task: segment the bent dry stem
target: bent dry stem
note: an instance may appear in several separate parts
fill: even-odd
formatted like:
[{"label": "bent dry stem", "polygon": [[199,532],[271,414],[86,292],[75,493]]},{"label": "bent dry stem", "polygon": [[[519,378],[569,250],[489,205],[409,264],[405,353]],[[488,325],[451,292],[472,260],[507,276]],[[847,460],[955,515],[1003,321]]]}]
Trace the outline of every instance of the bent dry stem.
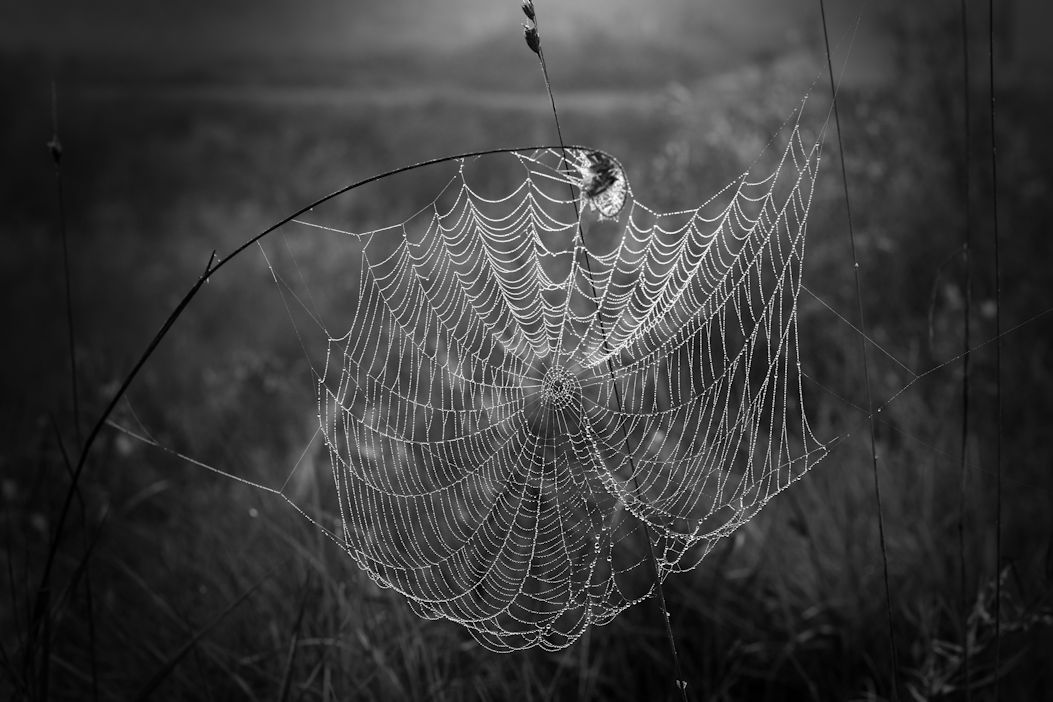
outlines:
[{"label": "bent dry stem", "polygon": [[437,158],[405,166],[360,180],[321,197],[280,220],[238,246],[225,259],[217,259],[216,252],[212,252],[203,272],[188,290],[163,323],[117,389],[92,427],[79,453],[55,527],[34,604],[31,633],[38,631],[46,610],[50,578],[55,558],[65,535],[65,525],[92,447],[112,413],[139,373],[206,282],[228,263],[268,235],[313,209],[337,197],[369,184],[403,173],[434,165],[493,154],[529,152],[539,149],[559,147],[532,146],[491,149]]},{"label": "bent dry stem", "polygon": [[[558,650],[571,644],[592,624],[605,623],[656,590],[646,571],[656,563],[659,543],[667,570],[691,570],[731,530],[751,519],[773,496],[804,474],[827,450],[811,433],[804,415],[785,410],[802,402],[795,302],[800,288],[806,218],[817,166],[818,144],[805,150],[795,121],[774,173],[751,181],[744,175],[723,189],[731,204],[712,220],[699,209],[661,214],[636,201],[614,158],[578,147],[507,150],[524,170],[523,179],[503,200],[481,199],[471,190],[463,166],[444,191],[429,205],[436,218],[425,241],[399,235],[405,225],[352,234],[365,246],[357,315],[345,337],[333,338],[324,328],[334,383],[319,380],[321,432],[326,436],[343,511],[344,551],[363,568],[412,600],[422,614],[463,622],[492,651],[536,645]],[[516,379],[502,391],[526,401],[545,386],[531,359],[570,360],[586,389],[589,415],[560,415],[578,390],[549,387],[554,410],[541,417],[559,431],[577,426],[578,443],[557,445],[522,422],[527,405],[511,402],[520,421],[513,425],[518,445],[530,447],[527,455],[495,454],[488,443],[450,441],[475,431],[455,423],[441,439],[403,429],[396,437],[355,409],[363,405],[399,416],[413,408],[445,407],[454,389],[464,402],[488,399],[465,392],[447,360],[425,360],[402,331],[447,329],[433,320],[458,308],[467,339],[486,339],[492,315],[505,309],[509,333],[527,343],[522,358],[506,354],[504,363],[465,345],[482,375]],[[395,472],[428,486],[486,461],[488,474],[471,476],[479,488],[491,479],[530,502],[527,516],[537,524],[513,534],[515,549],[479,552],[480,542],[464,545],[476,560],[481,554],[506,572],[543,574],[560,567],[559,589],[486,594],[459,559],[427,581],[410,581],[388,570],[417,564],[421,546],[448,552],[451,543],[388,528],[414,506],[414,492],[364,480],[358,460],[378,463],[380,480],[396,480]],[[577,274],[602,276],[593,286],[571,286],[567,276],[559,303],[529,294],[517,304],[497,291],[518,277],[519,266],[500,265],[485,247],[509,245],[536,263],[555,253],[531,227],[542,228],[558,249],[581,254],[580,216],[565,216],[578,200],[554,194],[572,178],[590,207],[605,194],[599,180],[569,174],[563,161],[572,151],[579,164],[598,163],[608,189],[624,183],[621,246],[642,246],[657,256],[671,247],[681,252],[680,266],[651,267],[648,257],[577,259]],[[406,447],[439,440],[444,463],[391,463],[401,453],[380,451],[379,458],[339,453],[347,429]],[[331,230],[325,223],[299,220],[310,205],[245,243],[224,261],[212,260],[157,336],[132,377],[211,274],[282,223],[293,220]],[[477,262],[473,279],[499,282],[481,309],[466,304],[450,309],[445,301],[465,295],[452,259]],[[663,300],[650,290],[678,290],[672,308],[628,307],[630,298],[610,288],[608,277],[623,263],[633,270],[630,283],[655,306]],[[432,503],[457,526],[462,503],[486,516],[491,493],[483,491],[466,504],[453,492]],[[400,396],[397,387],[433,388],[417,384],[421,368],[431,363],[451,390],[427,390],[415,399]],[[610,363],[618,349],[638,361],[622,370],[632,387],[611,384]],[[545,456],[548,450],[573,451],[581,463],[574,474]],[[369,502],[349,497],[348,486],[386,500],[384,511],[363,509]],[[568,561],[567,544],[578,554],[586,536],[592,572]],[[648,388],[661,381],[675,411],[660,410]],[[408,329],[398,315],[413,300],[424,317]],[[577,480],[576,503],[561,502],[553,488]],[[533,308],[542,324],[533,331],[512,318]],[[491,612],[516,601],[518,620],[500,621]],[[663,453],[630,438],[636,434],[662,437]],[[417,276],[423,272],[437,298],[419,299]],[[480,375],[473,387],[489,394],[495,386]],[[745,381],[756,391],[747,398],[731,390]],[[662,380],[666,366],[680,368],[669,377],[685,379],[671,385]],[[642,521],[653,534],[641,555]],[[719,329],[742,329],[743,338],[726,339]],[[520,217],[511,228],[497,203]],[[386,253],[371,261],[369,246],[374,240]],[[431,569],[449,561],[439,554],[428,559]],[[631,430],[612,404],[631,414]],[[754,202],[756,219],[743,219],[748,204]],[[457,204],[443,214],[436,204],[441,200]],[[399,363],[374,365],[374,358],[396,358]],[[748,435],[752,452],[737,455]],[[385,241],[396,233],[396,256]],[[414,549],[397,547],[419,536]],[[533,335],[537,354],[525,352]],[[571,292],[579,302],[570,314]],[[565,332],[569,345],[555,342]],[[748,285],[754,295],[738,295]]]},{"label": "bent dry stem", "polygon": [[[676,688],[680,691],[682,700],[687,702],[687,682],[683,675],[670,616],[665,595],[661,570],[655,553],[651,528],[646,521],[640,519],[654,576],[655,587],[662,619],[673,662]],[[540,38],[539,25],[533,3],[528,1],[523,6],[526,15],[533,25],[525,25],[525,35],[528,46],[538,57],[550,103],[564,164],[569,165],[556,103]],[[585,242],[585,235],[573,186],[569,186],[575,217],[578,222],[578,235],[582,243],[582,248],[592,296],[597,297],[592,278],[592,268]],[[634,488],[638,494],[640,490],[636,467],[633,463],[633,448],[623,422],[619,421],[622,438],[630,464]],[[614,393],[616,409],[620,416],[624,415],[621,393],[615,370],[613,358],[608,357],[607,364]],[[603,322],[601,317],[601,331],[604,351],[610,353],[606,330],[602,329]]]}]

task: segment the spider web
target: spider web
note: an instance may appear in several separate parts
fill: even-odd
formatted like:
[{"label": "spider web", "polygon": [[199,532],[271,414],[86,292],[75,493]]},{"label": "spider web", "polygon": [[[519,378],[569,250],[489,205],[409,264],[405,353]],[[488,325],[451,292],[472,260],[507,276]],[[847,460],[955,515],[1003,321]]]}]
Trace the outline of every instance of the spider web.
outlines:
[{"label": "spider web", "polygon": [[819,141],[806,147],[797,114],[784,128],[774,166],[741,175],[696,209],[661,213],[636,200],[620,163],[602,152],[579,149],[534,151],[463,160],[431,204],[399,224],[367,231],[347,232],[331,217],[315,215],[298,223],[353,238],[361,261],[352,310],[336,332],[326,331],[326,358],[317,370],[319,427],[328,453],[340,519],[335,539],[372,579],[403,594],[422,617],[459,621],[487,648],[503,652],[537,645],[554,651],[572,644],[590,625],[608,623],[622,610],[654,594],[655,580],[649,552],[654,550],[660,578],[695,567],[714,547],[826,454],[804,417],[796,318],[808,215],[820,153]]}]

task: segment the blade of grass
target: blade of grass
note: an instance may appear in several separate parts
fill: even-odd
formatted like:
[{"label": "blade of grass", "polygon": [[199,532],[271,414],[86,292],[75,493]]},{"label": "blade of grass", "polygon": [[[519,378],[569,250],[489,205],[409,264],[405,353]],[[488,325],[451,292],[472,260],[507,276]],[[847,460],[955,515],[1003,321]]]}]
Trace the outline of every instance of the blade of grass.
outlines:
[{"label": "blade of grass", "polygon": [[284,664],[279,696],[280,702],[286,702],[290,690],[292,670],[299,644],[299,638],[308,596],[310,592],[311,578],[309,573],[303,587],[303,593],[288,649],[285,664]]},{"label": "blade of grass", "polygon": [[80,415],[76,345],[76,339],[72,298],[72,289],[69,259],[69,247],[65,213],[62,169],[61,165],[63,150],[58,132],[58,109],[56,84],[52,79],[51,86],[51,104],[52,138],[47,144],[54,166],[57,201],[58,227],[63,250],[63,271],[65,286],[66,315],[70,369],[71,392],[74,420],[74,432],[78,445],[81,439]]},{"label": "blade of grass", "polygon": [[[958,520],[957,524],[959,559],[960,614],[964,622],[968,615],[966,546],[965,541],[965,520],[967,504],[967,454],[969,431],[970,364],[971,326],[972,280],[970,253],[971,235],[971,219],[969,212],[971,189],[970,162],[971,128],[968,17],[966,0],[960,0],[960,8],[962,55],[963,128],[964,132],[963,159],[963,196],[965,212],[962,249],[965,278],[963,321],[963,352],[961,424]],[[972,694],[970,679],[971,654],[967,626],[963,626],[962,639],[966,699],[970,701]]]},{"label": "blade of grass", "polygon": [[[54,166],[57,200],[58,228],[63,251],[63,272],[65,291],[67,331],[69,349],[71,394],[74,418],[75,435],[80,443],[80,414],[78,390],[75,330],[73,312],[68,238],[65,213],[63,185],[61,164],[63,149],[58,134],[58,113],[56,84],[51,81],[51,119],[52,135],[47,145]],[[50,596],[47,579],[43,579],[34,604],[30,622],[25,652],[27,664],[36,661],[36,646],[41,626],[50,631],[50,623],[40,618],[48,615]],[[49,635],[44,633],[44,650],[40,662],[41,668],[39,673],[43,681],[47,681],[50,652]],[[45,570],[49,572],[53,558],[49,555]],[[43,698],[47,697],[46,682],[42,690]],[[72,495],[67,494],[67,502]]]},{"label": "blade of grass", "polygon": [[[999,670],[1001,654],[1001,585],[1002,537],[1002,442],[1003,408],[1001,385],[1002,344],[1001,339],[1001,279],[998,199],[997,140],[994,40],[994,0],[988,0],[988,58],[990,105],[989,119],[990,123],[990,157],[992,176],[991,197],[992,201],[994,270],[995,276],[995,334],[997,341],[995,347],[995,374],[996,418],[995,469],[996,476],[995,503],[996,512],[995,517],[995,670]],[[994,698],[996,702],[1000,697],[1000,678],[995,679]]]},{"label": "blade of grass", "polygon": [[197,645],[199,641],[207,635],[218,625],[235,609],[252,595],[274,573],[268,573],[245,591],[218,614],[207,624],[199,629],[157,669],[147,682],[143,685],[133,699],[138,701],[147,700],[168,677],[179,664]]},{"label": "blade of grass", "polygon": [[[50,666],[51,652],[52,618],[49,612],[42,621],[43,629],[41,640],[41,649],[39,667],[37,671],[37,680],[39,699],[44,700],[49,700]],[[44,603],[46,608],[50,611],[50,592]],[[27,654],[35,658],[35,651],[31,650]]]},{"label": "blade of grass", "polygon": [[12,519],[12,509],[4,509],[6,526],[5,550],[7,571],[8,586],[13,624],[15,628],[15,636],[18,649],[25,650],[26,646],[23,629],[19,624],[16,614],[19,610],[19,589],[17,585],[14,569],[14,525]]},{"label": "blade of grass", "polygon": [[0,641],[0,673],[0,686],[10,678],[12,689],[25,693],[21,690],[14,663],[9,654],[5,645]]},{"label": "blade of grass", "polygon": [[[869,366],[869,355],[866,341],[861,339],[860,344],[863,369],[863,379],[865,406],[867,411],[874,494],[877,512],[878,532],[882,560],[884,588],[892,679],[892,700],[899,700],[899,689],[898,654],[895,635],[889,578],[888,559],[876,444],[876,432]],[[857,313],[860,330],[865,334],[866,330],[859,262],[857,254],[851,204],[844,153],[843,138],[839,117],[836,85],[833,70],[824,0],[819,0],[819,4],[832,100],[832,104],[839,151],[842,181],[848,225],[848,234],[853,267]]]},{"label": "blade of grass", "polygon": [[89,634],[89,647],[92,699],[98,701],[98,683],[93,593],[89,562],[90,557],[101,531],[101,525],[92,538],[87,519],[87,508],[79,485],[72,483],[73,471],[71,462],[54,415],[50,415],[51,424],[64,466],[71,479],[71,489],[75,490],[81,513],[81,529],[84,536],[84,553],[80,564],[71,579],[71,587],[75,587],[82,575],[84,580]]}]

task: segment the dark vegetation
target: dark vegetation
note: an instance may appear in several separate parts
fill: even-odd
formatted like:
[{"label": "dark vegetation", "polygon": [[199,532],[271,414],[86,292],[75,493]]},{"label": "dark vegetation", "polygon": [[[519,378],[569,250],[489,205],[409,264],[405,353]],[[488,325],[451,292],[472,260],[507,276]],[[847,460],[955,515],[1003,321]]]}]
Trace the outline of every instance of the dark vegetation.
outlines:
[{"label": "dark vegetation", "polygon": [[[10,109],[0,113],[3,318],[0,443],[2,570],[0,689],[20,698],[52,699],[124,699],[139,694],[169,699],[661,699],[674,693],[663,629],[653,602],[632,609],[562,653],[490,654],[456,624],[418,620],[398,595],[378,588],[281,500],[107,429],[88,463],[57,558],[41,632],[32,637],[37,588],[78,443],[162,319],[216,250],[222,253],[315,196],[386,168],[464,150],[553,141],[539,76],[516,77],[514,99],[473,102],[473,94],[374,95],[364,104],[325,93],[278,99],[264,80],[229,101],[194,90],[196,77],[169,94],[134,75],[103,85],[84,76],[58,82],[82,415],[78,424],[70,405],[63,283],[52,168],[47,155],[50,74],[29,58],[9,59],[0,81]],[[1012,71],[999,89],[999,194],[1002,213],[1003,340],[1003,597],[998,667],[993,625],[995,381],[992,344],[973,353],[965,514],[958,512],[963,288],[962,233],[968,217],[973,234],[972,336],[974,347],[994,337],[990,191],[982,35],[974,35],[973,141],[964,145],[956,17],[949,13],[893,31],[899,78],[847,84],[840,96],[869,337],[911,370],[943,367],[911,386],[878,417],[878,449],[902,698],[990,698],[995,677],[1005,699],[1041,699],[1053,683],[1048,663],[1053,644],[1053,480],[1048,439],[1053,389],[1050,317],[1032,318],[1050,308],[1048,217],[1053,153],[1049,97]],[[893,696],[868,444],[863,441],[858,333],[807,292],[801,299],[800,324],[813,428],[822,439],[854,432],[807,477],[774,501],[693,572],[669,578],[665,589],[692,699],[867,699]],[[162,444],[242,476],[279,484],[312,437],[312,382],[262,257],[250,255],[211,282],[146,369],[117,415],[124,426],[147,427]],[[593,96],[566,96],[563,118],[568,141],[595,144],[621,157],[640,200],[662,207],[699,202],[749,163],[822,69],[822,56],[813,51],[774,56],[681,84],[625,93],[615,109]],[[828,142],[810,223],[804,285],[850,321],[855,302],[835,148]],[[391,222],[390,212],[428,202],[433,193],[391,186],[350,201],[348,229]],[[324,244],[300,257],[321,278],[310,287],[330,299],[354,291],[340,280],[339,254]],[[871,346],[874,397],[884,400],[913,380],[909,371]],[[325,505],[329,469],[321,463],[297,493],[303,505]],[[570,65],[554,66],[555,87],[590,84]],[[967,206],[961,169],[967,146],[974,184]],[[964,519],[964,592],[958,545],[958,518]],[[970,637],[970,681],[958,647]],[[403,67],[389,67],[392,80],[408,80]]]}]

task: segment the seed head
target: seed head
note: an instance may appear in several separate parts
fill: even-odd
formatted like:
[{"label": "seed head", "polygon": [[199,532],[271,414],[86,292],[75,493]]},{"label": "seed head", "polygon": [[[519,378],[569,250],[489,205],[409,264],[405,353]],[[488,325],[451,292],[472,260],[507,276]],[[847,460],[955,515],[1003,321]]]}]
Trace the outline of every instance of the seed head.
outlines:
[{"label": "seed head", "polygon": [[528,19],[533,22],[536,20],[536,15],[534,5],[532,0],[523,0],[521,6],[523,12]]},{"label": "seed head", "polygon": [[536,26],[533,25],[523,24],[525,41],[530,49],[536,54],[540,55],[540,38]]}]

